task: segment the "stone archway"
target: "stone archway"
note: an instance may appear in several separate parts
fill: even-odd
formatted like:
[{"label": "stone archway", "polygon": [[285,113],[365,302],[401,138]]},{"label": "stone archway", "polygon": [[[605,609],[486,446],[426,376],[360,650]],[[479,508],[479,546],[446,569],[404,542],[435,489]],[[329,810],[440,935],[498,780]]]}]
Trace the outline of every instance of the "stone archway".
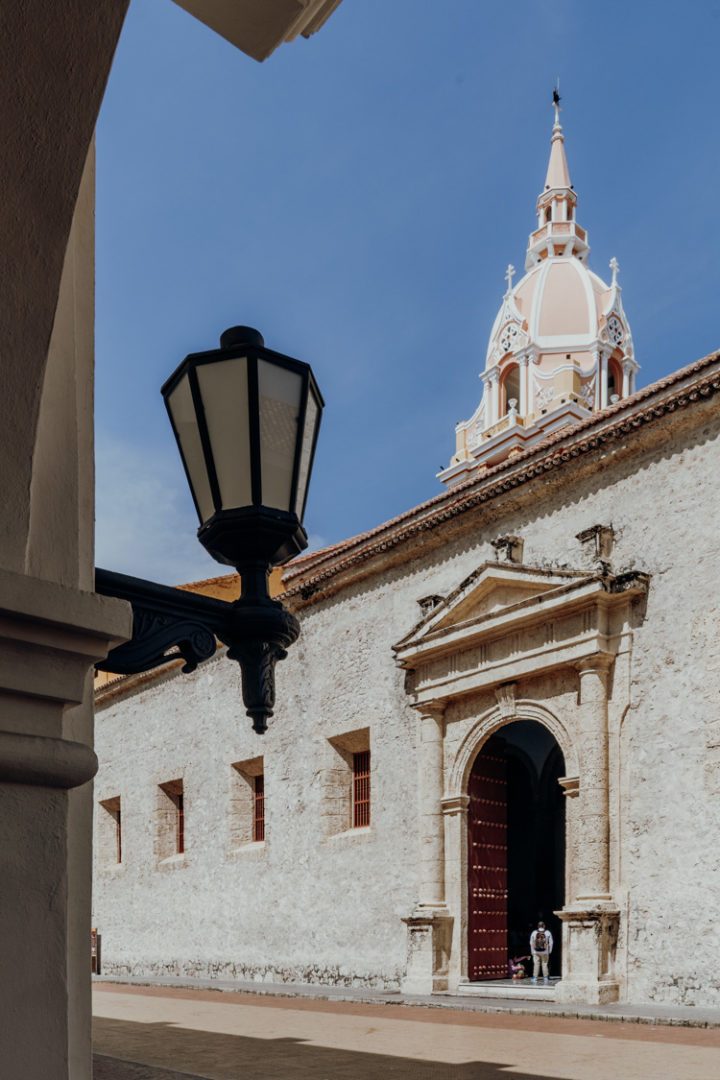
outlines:
[{"label": "stone archway", "polygon": [[467,846],[466,880],[468,915],[467,930],[468,980],[473,983],[508,979],[508,958],[528,955],[530,933],[541,918],[553,935],[552,975],[560,975],[562,946],[561,923],[555,912],[565,907],[565,799],[558,780],[565,776],[565,764],[559,745],[548,729],[536,721],[516,719],[488,738],[476,756],[468,777]]},{"label": "stone archway", "polygon": [[[469,876],[471,852],[469,834],[470,790],[473,767],[484,750],[518,724],[535,725],[545,734],[548,751],[556,748],[564,764],[563,775],[553,777],[553,783],[559,783],[566,812],[563,816],[562,882],[556,900],[549,896],[533,897],[534,907],[550,908],[550,902],[558,902],[557,911],[572,894],[575,815],[574,799],[564,799],[565,795],[575,795],[578,787],[579,756],[574,738],[561,719],[543,705],[530,700],[514,700],[515,686],[500,687],[497,692],[498,705],[477,718],[458,747],[452,760],[446,763],[446,792],[443,802],[446,826],[445,867],[448,907],[458,915],[455,921],[449,966],[449,986],[456,988],[462,983],[472,981],[470,940],[472,919]],[[562,930],[553,913],[558,942],[554,975],[561,975],[558,961],[562,953]],[[510,928],[518,942],[529,928],[519,925],[507,926],[508,938],[502,945],[504,951],[508,945]],[[548,766],[547,754],[536,779],[539,786],[543,784],[542,769]],[[493,977],[503,977],[499,971]],[[532,917],[542,917],[535,912]],[[506,951],[503,963],[507,963]]]}]

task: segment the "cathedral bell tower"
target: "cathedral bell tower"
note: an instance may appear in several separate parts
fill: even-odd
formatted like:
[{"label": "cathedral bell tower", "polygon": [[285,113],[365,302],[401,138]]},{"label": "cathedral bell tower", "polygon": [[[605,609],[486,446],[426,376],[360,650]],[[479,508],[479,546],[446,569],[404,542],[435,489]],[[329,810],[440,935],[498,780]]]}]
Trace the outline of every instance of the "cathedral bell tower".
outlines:
[{"label": "cathedral bell tower", "polygon": [[571,183],[560,116],[559,94],[553,94],[554,119],[545,185],[537,201],[537,226],[528,239],[524,276],[514,285],[515,270],[511,264],[506,270],[506,290],[490,335],[485,364],[482,400],[472,417],[456,426],[456,451],[449,465],[437,475],[450,487],[535,444],[562,427],[573,424],[633,393],[637,368],[630,328],[623,306],[616,258],[610,260],[611,282],[607,284],[588,267],[589,246],[587,232],[577,221],[577,195]]}]

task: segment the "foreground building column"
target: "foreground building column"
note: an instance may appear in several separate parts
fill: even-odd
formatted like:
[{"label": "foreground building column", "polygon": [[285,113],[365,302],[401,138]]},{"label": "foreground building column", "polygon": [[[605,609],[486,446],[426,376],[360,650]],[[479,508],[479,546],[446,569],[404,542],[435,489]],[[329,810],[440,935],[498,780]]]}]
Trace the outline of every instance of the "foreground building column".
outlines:
[{"label": "foreground building column", "polygon": [[0,569],[0,913],[0,1043],[2,1047],[2,1075],[25,1080],[83,1080],[90,1075],[90,951],[91,781],[98,764],[92,746],[92,666],[112,645],[130,636],[132,616],[127,604]]},{"label": "foreground building column", "polygon": [[408,928],[408,946],[406,974],[403,983],[403,992],[426,994],[447,989],[449,956],[452,925],[445,897],[445,859],[444,816],[442,802],[444,787],[444,707],[437,705],[425,705],[419,708],[417,754],[418,765],[419,863],[418,900],[412,912],[403,920]]},{"label": "foreground building column", "polygon": [[573,860],[574,899],[558,915],[564,923],[563,949],[565,970],[556,992],[557,1000],[599,1003],[618,1000],[619,988],[614,972],[614,958],[620,912],[609,891],[609,782],[608,759],[608,680],[611,657],[598,655],[578,665],[580,686],[578,721],[581,762],[579,788],[579,804],[574,841]]}]

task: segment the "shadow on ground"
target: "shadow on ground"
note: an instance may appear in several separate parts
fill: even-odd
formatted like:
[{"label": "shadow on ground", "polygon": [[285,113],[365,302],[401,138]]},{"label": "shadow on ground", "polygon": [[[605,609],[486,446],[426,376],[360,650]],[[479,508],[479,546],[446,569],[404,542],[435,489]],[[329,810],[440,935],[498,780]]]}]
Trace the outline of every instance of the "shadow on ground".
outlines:
[{"label": "shadow on ground", "polygon": [[[94,1080],[507,1080],[510,1065],[480,1060],[459,1064],[345,1050],[313,1045],[294,1038],[268,1039],[192,1030],[165,1023],[141,1023],[105,1018],[95,1018],[94,1029],[99,1052],[95,1056]],[[512,1072],[513,1080],[539,1080],[539,1074]],[[478,1043],[482,1043],[482,1033],[478,1030]],[[554,1080],[543,1073],[542,1080]]]}]

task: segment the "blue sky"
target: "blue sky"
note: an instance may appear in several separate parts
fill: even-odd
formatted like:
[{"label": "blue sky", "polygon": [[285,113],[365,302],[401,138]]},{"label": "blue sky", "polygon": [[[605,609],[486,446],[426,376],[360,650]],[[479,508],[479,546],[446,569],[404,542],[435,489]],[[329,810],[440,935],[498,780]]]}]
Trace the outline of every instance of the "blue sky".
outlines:
[{"label": "blue sky", "polygon": [[616,255],[644,385],[720,346],[719,103],[720,1],[675,4],[522,0],[493,6],[476,0],[345,0],[318,35],[284,46],[262,65],[252,61],[167,0],[133,0],[112,71],[98,128],[97,217],[97,564],[171,583],[219,573],[195,539],[197,523],[159,393],[160,385],[186,353],[215,346],[221,329],[239,322],[257,326],[269,346],[311,362],[327,402],[305,524],[315,544],[332,543],[393,516],[440,491],[435,473],[452,455],[454,425],[478,404],[487,337],[502,295],[507,262],[521,269],[549,151],[551,85],[560,74],[567,151],[582,224],[589,230],[591,267],[607,279],[609,258]]}]

